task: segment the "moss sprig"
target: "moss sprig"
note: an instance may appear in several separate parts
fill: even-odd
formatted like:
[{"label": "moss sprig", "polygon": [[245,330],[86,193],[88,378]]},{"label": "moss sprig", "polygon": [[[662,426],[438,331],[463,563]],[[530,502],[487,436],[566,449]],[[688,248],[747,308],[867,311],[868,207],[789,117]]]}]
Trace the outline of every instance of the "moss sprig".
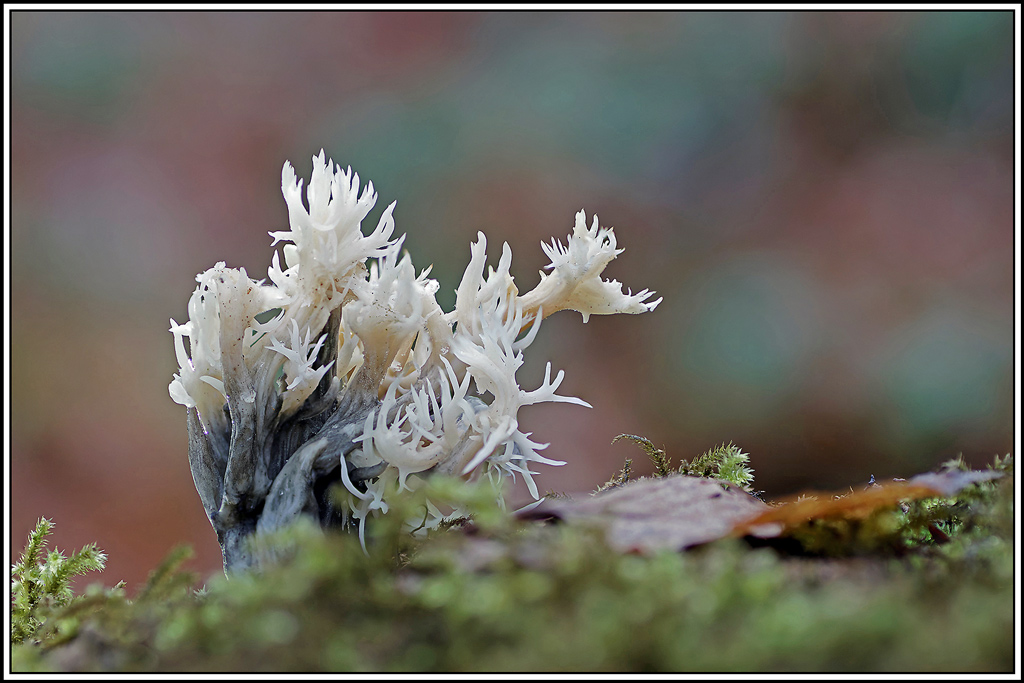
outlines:
[{"label": "moss sprig", "polygon": [[71,582],[73,578],[91,571],[100,571],[105,567],[106,555],[93,543],[68,556],[56,549],[47,552],[48,541],[55,524],[47,518],[40,518],[35,527],[30,533],[24,551],[12,568],[11,641],[15,645],[32,639],[53,611],[69,604],[74,598]]},{"label": "moss sprig", "polygon": [[[683,460],[678,468],[673,467],[665,450],[658,448],[647,438],[629,434],[620,434],[612,440],[612,444],[623,438],[633,441],[645,451],[655,466],[655,478],[662,478],[676,474],[717,479],[730,483],[752,494],[753,470],[749,466],[749,456],[731,442],[721,444],[690,460]],[[602,486],[598,491],[620,486],[628,480],[632,462],[627,460],[623,470],[611,480]]]},{"label": "moss sprig", "polygon": [[628,482],[632,471],[632,459],[627,458],[624,463],[623,468],[613,477],[598,488],[596,492],[599,492],[619,487]]},{"label": "moss sprig", "polygon": [[717,478],[731,483],[751,493],[754,476],[752,470],[748,465],[750,457],[730,441],[728,444],[721,444],[707,451],[690,462],[684,461],[679,468],[680,473],[692,476],[700,476]]},{"label": "moss sprig", "polygon": [[[648,438],[630,434],[620,434],[611,441],[612,445],[621,439],[627,439],[634,442],[648,455],[655,467],[655,477],[665,477],[671,475],[673,472],[670,461],[665,450],[657,448]],[[624,467],[624,472],[627,480],[629,473],[628,469]]]}]

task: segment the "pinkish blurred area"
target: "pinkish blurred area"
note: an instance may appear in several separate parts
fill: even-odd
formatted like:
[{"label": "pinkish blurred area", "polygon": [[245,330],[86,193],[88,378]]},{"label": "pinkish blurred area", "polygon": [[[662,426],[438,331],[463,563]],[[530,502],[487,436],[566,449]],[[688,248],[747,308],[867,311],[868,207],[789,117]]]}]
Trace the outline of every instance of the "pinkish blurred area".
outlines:
[{"label": "pinkish blurred area", "polygon": [[552,405],[523,410],[521,422],[565,467],[541,469],[540,490],[589,491],[613,476],[628,456],[643,474],[651,469],[634,445],[609,442],[620,432],[645,435],[679,461],[731,440],[751,454],[756,486],[772,497],[806,487],[836,487],[922,472],[960,453],[977,466],[1012,450],[1014,433],[1014,41],[1012,13],[536,13],[16,12],[12,16],[11,547],[17,553],[38,516],[51,517],[61,550],[96,541],[110,556],[103,582],[128,581],[131,593],[173,546],[187,542],[197,553],[190,566],[205,576],[220,570],[219,549],[190,477],[184,410],[167,396],[175,361],[168,319],[183,321],[196,274],[222,259],[258,277],[271,262],[270,231],[286,229],[279,170],[288,159],[305,178],[319,149],[374,183],[380,198],[368,224],[394,199],[397,228],[419,269],[431,264],[448,310],[477,230],[487,233],[493,261],[507,240],[521,292],[537,283],[542,240],[564,239],[581,206],[615,229],[624,253],[606,272],[633,289],[654,288],[665,301],[648,315],[581,318],[565,312],[546,321],[521,373],[523,387],[539,385],[546,360],[567,371],[561,390],[595,406]]}]

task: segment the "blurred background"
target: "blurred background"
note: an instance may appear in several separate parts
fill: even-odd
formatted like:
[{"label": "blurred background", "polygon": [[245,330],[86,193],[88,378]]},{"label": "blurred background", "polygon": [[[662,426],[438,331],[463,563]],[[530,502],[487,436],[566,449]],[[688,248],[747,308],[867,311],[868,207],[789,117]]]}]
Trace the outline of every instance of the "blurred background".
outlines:
[{"label": "blurred background", "polygon": [[1014,444],[1014,29],[1012,12],[505,13],[17,12],[12,14],[11,115],[11,547],[16,554],[39,515],[56,521],[55,544],[66,551],[94,541],[110,554],[104,584],[127,580],[131,593],[173,546],[187,542],[197,551],[190,567],[204,575],[220,571],[219,549],[190,477],[184,411],[166,391],[176,366],[168,319],[184,320],[195,275],[221,259],[259,278],[271,263],[270,231],[287,227],[279,175],[285,159],[306,179],[319,149],[374,183],[380,197],[364,231],[394,199],[396,226],[419,269],[431,264],[448,311],[478,229],[488,234],[492,264],[508,241],[520,292],[533,287],[546,260],[538,243],[568,235],[580,207],[612,227],[625,251],[605,272],[634,290],[653,288],[665,301],[647,315],[581,318],[570,311],[546,320],[519,376],[526,389],[539,385],[547,359],[567,373],[561,390],[595,406],[547,405],[522,410],[520,424],[566,466],[539,468],[540,491],[588,492],[612,477],[629,456],[641,474],[651,469],[640,449],[611,439],[622,432],[647,436],[677,462],[731,440],[751,454],[756,488],[773,497],[807,488],[838,488],[925,471],[960,453],[978,467]]}]

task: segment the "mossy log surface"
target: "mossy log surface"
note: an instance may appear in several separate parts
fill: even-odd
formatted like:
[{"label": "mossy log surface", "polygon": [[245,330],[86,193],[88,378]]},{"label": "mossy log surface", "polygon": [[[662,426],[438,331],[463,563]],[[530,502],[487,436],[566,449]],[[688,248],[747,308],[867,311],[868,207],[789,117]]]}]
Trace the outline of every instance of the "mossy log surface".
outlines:
[{"label": "mossy log surface", "polygon": [[727,538],[684,551],[617,552],[598,529],[585,525],[522,520],[502,512],[484,489],[443,481],[426,489],[433,500],[446,499],[472,511],[472,523],[458,522],[418,539],[401,525],[423,503],[414,496],[371,526],[367,553],[353,535],[301,523],[276,537],[272,550],[276,559],[259,571],[201,581],[175,568],[186,553],[175,553],[131,599],[123,588],[93,587],[60,609],[41,614],[34,635],[13,646],[13,671],[248,672],[1014,672],[1014,484],[1012,472],[998,480],[971,485],[953,497],[912,501],[857,520],[817,521],[779,539]]}]

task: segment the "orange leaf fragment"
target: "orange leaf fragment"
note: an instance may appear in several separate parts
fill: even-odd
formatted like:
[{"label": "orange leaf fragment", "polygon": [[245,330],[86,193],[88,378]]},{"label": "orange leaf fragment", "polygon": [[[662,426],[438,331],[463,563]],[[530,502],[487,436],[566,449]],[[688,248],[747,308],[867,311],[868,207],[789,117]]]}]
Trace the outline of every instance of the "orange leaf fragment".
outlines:
[{"label": "orange leaf fragment", "polygon": [[814,519],[834,519],[857,520],[866,518],[876,511],[897,505],[901,502],[926,498],[955,495],[961,489],[971,484],[1000,477],[1001,473],[989,471],[952,471],[922,474],[905,481],[895,481],[874,485],[864,490],[847,494],[827,493],[807,493],[781,501],[781,503],[735,525],[734,532],[739,535],[749,534],[757,531],[759,536],[768,537],[765,525],[777,525],[779,532],[796,527]]}]

